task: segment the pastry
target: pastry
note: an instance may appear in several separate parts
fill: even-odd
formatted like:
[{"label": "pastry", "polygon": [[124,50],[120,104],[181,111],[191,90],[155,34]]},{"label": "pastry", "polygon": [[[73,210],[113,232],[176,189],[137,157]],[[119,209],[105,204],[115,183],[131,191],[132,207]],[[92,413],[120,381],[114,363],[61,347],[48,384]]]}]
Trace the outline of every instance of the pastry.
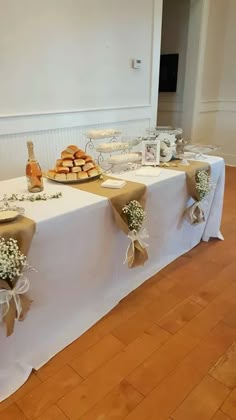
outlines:
[{"label": "pastry", "polygon": [[85,159],[85,163],[90,163],[88,162],[94,163],[92,158],[93,157],[89,156]]},{"label": "pastry", "polygon": [[66,159],[68,158],[73,160],[74,158],[74,154],[72,153],[70,153],[65,150],[61,152],[61,157],[62,159]]},{"label": "pastry", "polygon": [[69,173],[67,174],[67,178],[68,182],[69,180],[73,181],[71,180],[77,180],[77,174],[75,173]]},{"label": "pastry", "polygon": [[56,162],[56,166],[61,166],[63,161],[63,159],[57,159]]},{"label": "pastry", "polygon": [[65,174],[69,173],[69,168],[61,166],[57,166],[59,167],[56,167],[56,172],[58,173]]},{"label": "pastry", "polygon": [[54,170],[50,170],[47,172],[47,176],[50,178],[54,179],[56,174],[56,171]]},{"label": "pastry", "polygon": [[71,169],[72,173],[77,173],[82,171],[82,168],[80,166],[76,166]]},{"label": "pastry", "polygon": [[84,172],[82,171],[77,174],[78,179],[84,179],[88,178],[88,176],[87,172]]},{"label": "pastry", "polygon": [[65,167],[73,167],[73,161],[68,159],[64,159],[62,162],[62,166]]},{"label": "pastry", "polygon": [[79,150],[77,146],[75,145],[69,145],[68,147],[67,145],[66,151],[69,153],[73,154]]},{"label": "pastry", "polygon": [[87,155],[85,154],[86,153],[80,150],[78,150],[75,154],[75,158],[80,159],[86,159],[87,157]]},{"label": "pastry", "polygon": [[100,166],[95,166],[95,168],[98,172],[98,174],[102,174],[102,170],[101,170]]},{"label": "pastry", "polygon": [[90,169],[88,172],[88,175],[89,177],[93,177],[99,175],[99,174],[96,168],[92,168],[94,169]]},{"label": "pastry", "polygon": [[57,173],[55,176],[55,180],[60,181],[66,181],[67,179],[67,178],[66,174],[61,173]]},{"label": "pastry", "polygon": [[90,162],[88,163],[86,163],[83,167],[83,171],[87,171],[93,168],[94,168],[94,164]]},{"label": "pastry", "polygon": [[83,159],[75,159],[74,161],[74,165],[77,166],[81,166],[85,165],[86,161]]}]

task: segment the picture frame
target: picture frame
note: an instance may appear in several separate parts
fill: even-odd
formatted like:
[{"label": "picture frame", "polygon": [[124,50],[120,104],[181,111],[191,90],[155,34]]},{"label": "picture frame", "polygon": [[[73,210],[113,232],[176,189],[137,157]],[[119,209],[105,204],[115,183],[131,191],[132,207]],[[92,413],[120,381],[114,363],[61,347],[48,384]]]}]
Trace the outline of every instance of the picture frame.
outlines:
[{"label": "picture frame", "polygon": [[160,141],[158,140],[148,140],[142,142],[142,165],[149,166],[158,166],[160,163]]}]

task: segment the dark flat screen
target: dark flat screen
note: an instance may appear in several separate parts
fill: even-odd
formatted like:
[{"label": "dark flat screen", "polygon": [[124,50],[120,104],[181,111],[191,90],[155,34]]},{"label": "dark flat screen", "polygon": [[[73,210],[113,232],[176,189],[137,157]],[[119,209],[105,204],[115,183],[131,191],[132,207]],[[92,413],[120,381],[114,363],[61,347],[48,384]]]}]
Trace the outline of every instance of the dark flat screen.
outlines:
[{"label": "dark flat screen", "polygon": [[159,90],[159,92],[176,92],[177,88],[178,68],[179,55],[177,54],[163,54],[165,55],[161,55],[160,64]]}]

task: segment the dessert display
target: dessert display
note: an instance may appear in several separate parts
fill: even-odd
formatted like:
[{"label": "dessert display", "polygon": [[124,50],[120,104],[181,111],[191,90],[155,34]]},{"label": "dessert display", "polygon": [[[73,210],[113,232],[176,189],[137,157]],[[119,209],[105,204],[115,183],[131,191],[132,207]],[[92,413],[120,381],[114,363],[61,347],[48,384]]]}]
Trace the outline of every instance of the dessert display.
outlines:
[{"label": "dessert display", "polygon": [[128,149],[129,147],[128,143],[118,142],[115,142],[111,143],[104,143],[98,144],[100,145],[96,147],[96,151],[103,153],[111,153],[117,151],[122,151]]},{"label": "dessert display", "polygon": [[99,129],[95,130],[91,130],[86,133],[86,137],[92,139],[97,139],[108,138],[116,136],[120,134],[121,134],[119,130],[115,129]]},{"label": "dessert display", "polygon": [[66,149],[61,152],[61,158],[56,160],[56,164],[54,169],[50,169],[47,173],[47,177],[52,180],[65,183],[77,182],[87,180],[101,175],[101,170],[99,166],[97,166],[92,157],[84,152],[83,150],[74,145],[69,145]]},{"label": "dessert display", "polygon": [[129,153],[131,154],[126,154],[113,156],[108,159],[108,163],[113,164],[131,163],[140,161],[141,160],[141,156],[140,153]]}]

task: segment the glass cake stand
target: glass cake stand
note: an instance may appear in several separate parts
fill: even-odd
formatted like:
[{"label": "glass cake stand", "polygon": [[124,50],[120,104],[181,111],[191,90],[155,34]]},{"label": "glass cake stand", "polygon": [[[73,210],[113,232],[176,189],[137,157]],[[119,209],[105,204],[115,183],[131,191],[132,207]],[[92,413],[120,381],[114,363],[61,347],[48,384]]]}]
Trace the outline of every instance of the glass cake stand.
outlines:
[{"label": "glass cake stand", "polygon": [[219,150],[220,147],[215,145],[195,144],[187,144],[184,149],[184,151],[188,152],[195,155],[194,158],[197,159],[203,159],[208,155],[210,155],[216,151]]}]

